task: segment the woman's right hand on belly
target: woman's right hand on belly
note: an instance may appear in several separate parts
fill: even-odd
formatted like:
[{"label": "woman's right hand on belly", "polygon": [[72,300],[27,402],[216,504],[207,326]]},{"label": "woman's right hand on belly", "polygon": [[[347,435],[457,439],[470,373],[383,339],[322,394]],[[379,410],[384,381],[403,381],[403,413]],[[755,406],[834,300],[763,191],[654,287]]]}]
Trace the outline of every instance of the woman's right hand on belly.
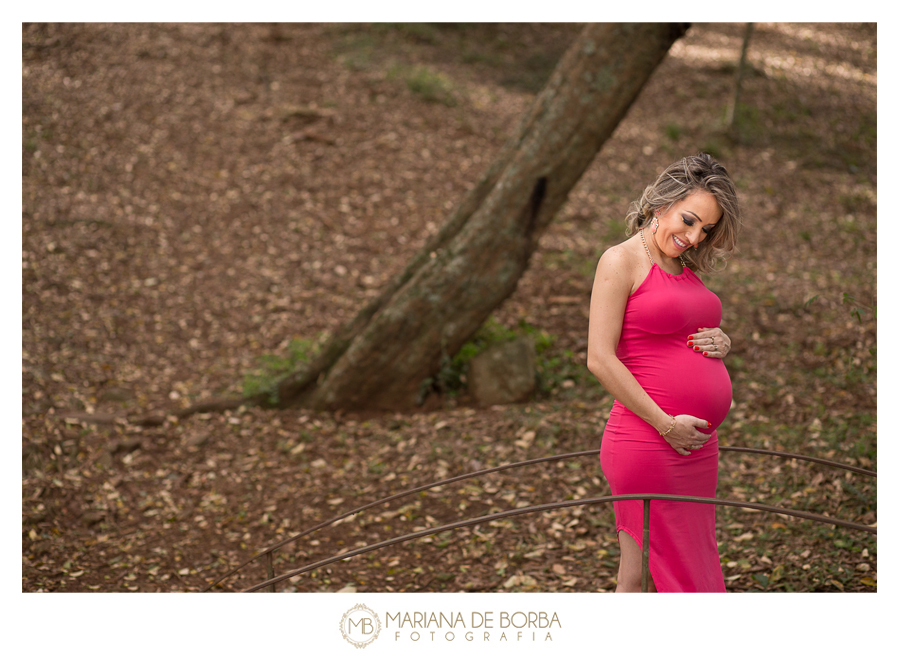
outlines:
[{"label": "woman's right hand on belly", "polygon": [[707,429],[712,426],[708,421],[686,414],[674,416],[675,424],[669,432],[663,437],[675,451],[682,455],[690,455],[692,450],[699,450],[709,439],[711,435],[700,432],[697,428],[701,427]]}]

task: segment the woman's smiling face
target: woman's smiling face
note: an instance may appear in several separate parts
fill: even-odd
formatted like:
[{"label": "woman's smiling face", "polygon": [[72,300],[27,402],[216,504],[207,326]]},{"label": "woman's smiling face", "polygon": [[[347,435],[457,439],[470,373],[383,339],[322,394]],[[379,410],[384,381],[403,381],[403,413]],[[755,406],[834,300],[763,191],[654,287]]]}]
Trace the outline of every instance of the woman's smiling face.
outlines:
[{"label": "woman's smiling face", "polygon": [[665,211],[659,211],[657,228],[653,235],[654,243],[667,257],[676,258],[687,249],[698,245],[707,238],[722,215],[722,210],[714,196],[703,190],[697,190],[685,198],[675,203]]}]

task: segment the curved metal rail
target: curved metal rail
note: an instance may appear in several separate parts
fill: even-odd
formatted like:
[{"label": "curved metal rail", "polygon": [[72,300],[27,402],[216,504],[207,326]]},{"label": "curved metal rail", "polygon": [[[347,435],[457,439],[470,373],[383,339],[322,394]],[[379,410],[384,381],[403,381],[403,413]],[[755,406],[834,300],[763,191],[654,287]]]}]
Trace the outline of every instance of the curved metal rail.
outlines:
[{"label": "curved metal rail", "polygon": [[207,591],[223,580],[229,577],[253,561],[282,547],[296,540],[339,521],[371,508],[430,489],[455,482],[509,469],[546,462],[556,461],[583,456],[588,456],[599,454],[599,449],[548,456],[520,462],[516,462],[460,475],[410,489],[364,505],[322,522],[304,531],[283,540],[263,550],[259,551],[230,571],[208,585],[201,592]]},{"label": "curved metal rail", "polygon": [[[460,475],[410,489],[364,505],[334,517],[261,550],[203,588],[200,592],[206,592],[221,582],[260,557],[264,557],[266,561],[267,573],[270,579],[274,576],[272,556],[275,550],[336,522],[377,506],[427,490],[455,482],[505,470],[536,464],[599,454],[601,449],[591,450],[547,456],[524,461],[511,463]],[[876,472],[823,459],[799,454],[759,449],[719,445],[719,451],[745,452],[813,462],[877,478]],[[275,591],[273,583],[271,591]]]},{"label": "curved metal rail", "polygon": [[426,536],[455,529],[489,522],[517,515],[541,512],[570,507],[628,500],[644,500],[644,540],[643,553],[649,556],[649,500],[656,500],[710,504],[753,509],[802,518],[822,523],[841,526],[877,535],[877,529],[873,527],[815,514],[757,503],[702,497],[659,494],[626,494],[543,504],[515,509],[453,523],[412,533],[366,546],[316,562],[267,580],[242,592],[252,592],[269,587],[297,575],[326,566],[335,562],[390,546]]},{"label": "curved metal rail", "polygon": [[797,459],[826,465],[861,474],[872,477],[877,477],[877,472],[824,459],[799,454],[761,449],[731,446],[725,446],[719,445],[719,451],[728,451],[770,455],[788,459]]}]

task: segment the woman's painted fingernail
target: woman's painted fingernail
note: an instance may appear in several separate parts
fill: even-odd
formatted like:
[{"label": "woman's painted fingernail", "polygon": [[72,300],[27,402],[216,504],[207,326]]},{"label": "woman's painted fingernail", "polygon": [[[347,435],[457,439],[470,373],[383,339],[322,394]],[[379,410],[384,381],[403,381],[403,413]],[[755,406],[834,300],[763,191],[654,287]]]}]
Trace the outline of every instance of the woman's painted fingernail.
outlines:
[{"label": "woman's painted fingernail", "polygon": [[700,348],[698,346],[694,346],[693,348],[695,351],[699,351]]},{"label": "woman's painted fingernail", "polygon": [[693,341],[689,341],[688,344],[688,346],[693,346]]},{"label": "woman's painted fingernail", "polygon": [[704,356],[708,356],[708,352],[704,351],[703,354]]},{"label": "woman's painted fingernail", "polygon": [[689,337],[688,335],[688,340],[693,340],[695,336],[691,335]]},{"label": "woman's painted fingernail", "polygon": [[708,422],[707,425],[708,428],[711,428],[712,427],[712,423],[710,422]]}]

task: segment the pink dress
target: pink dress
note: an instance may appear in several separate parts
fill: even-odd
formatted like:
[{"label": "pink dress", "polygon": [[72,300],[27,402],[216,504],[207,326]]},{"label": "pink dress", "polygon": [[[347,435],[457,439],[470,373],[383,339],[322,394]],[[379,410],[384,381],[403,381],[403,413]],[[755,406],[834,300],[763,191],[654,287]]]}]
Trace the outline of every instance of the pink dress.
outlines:
[{"label": "pink dress", "polygon": [[[728,414],[732,399],[731,380],[721,359],[708,358],[686,346],[688,336],[702,327],[718,327],[721,320],[721,302],[688,267],[679,275],[668,274],[654,263],[647,277],[627,301],[617,355],[647,393],[667,414],[689,414],[712,423],[712,429],[699,429],[712,435],[702,448],[687,456],[679,455],[656,430],[616,400],[602,437],[601,466],[614,494],[653,493],[715,497],[718,466],[718,443],[715,430]],[[715,533],[715,506],[710,504],[651,501],[649,569],[658,592],[725,592]],[[617,532],[626,531],[642,548],[643,530],[643,502],[639,501],[614,502]]]}]

